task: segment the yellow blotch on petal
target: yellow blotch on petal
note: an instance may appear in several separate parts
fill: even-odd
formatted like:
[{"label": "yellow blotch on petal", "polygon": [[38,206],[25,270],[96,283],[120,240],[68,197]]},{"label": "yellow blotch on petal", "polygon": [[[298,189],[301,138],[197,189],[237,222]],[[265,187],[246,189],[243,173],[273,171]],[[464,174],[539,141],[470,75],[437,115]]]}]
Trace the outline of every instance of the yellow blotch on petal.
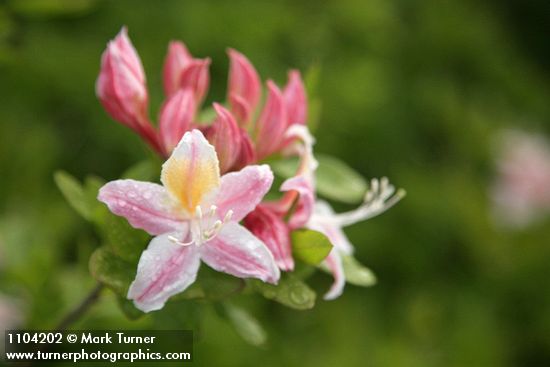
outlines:
[{"label": "yellow blotch on petal", "polygon": [[220,184],[219,169],[217,159],[198,159],[194,161],[187,159],[173,158],[166,162],[163,172],[163,181],[165,186],[180,202],[182,206],[190,215],[194,214],[196,206],[198,206],[206,195],[216,189]]}]

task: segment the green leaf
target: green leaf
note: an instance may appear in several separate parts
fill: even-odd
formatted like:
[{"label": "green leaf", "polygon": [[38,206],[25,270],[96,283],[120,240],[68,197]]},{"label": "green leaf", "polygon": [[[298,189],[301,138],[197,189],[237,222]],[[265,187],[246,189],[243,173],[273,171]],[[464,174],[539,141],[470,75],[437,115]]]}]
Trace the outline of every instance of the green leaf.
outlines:
[{"label": "green leaf", "polygon": [[326,258],[333,246],[327,237],[323,234],[317,231],[302,229],[291,232],[292,246],[292,252],[295,258],[299,259],[308,264],[316,265]]},{"label": "green leaf", "polygon": [[372,271],[358,262],[353,256],[349,255],[342,255],[342,260],[346,282],[359,286],[367,287],[376,284],[376,277]]},{"label": "green leaf", "polygon": [[116,255],[106,247],[100,247],[94,251],[90,259],[89,267],[91,273],[94,278],[107,286],[120,296],[125,297],[129,286],[131,282],[135,277],[136,267],[135,265],[125,261]]},{"label": "green leaf", "polygon": [[367,188],[367,183],[363,177],[342,161],[331,156],[325,155],[316,155],[319,162],[319,167],[316,174],[317,184],[317,190],[319,194],[329,199],[347,203],[356,203],[362,201]]},{"label": "green leaf", "polygon": [[[319,166],[316,172],[316,187],[317,191],[320,195],[333,200],[352,204],[362,201],[368,185],[364,178],[342,161],[329,155],[317,154],[316,157],[319,163]],[[298,167],[298,158],[289,158],[291,159],[277,160],[269,163],[275,173],[281,176],[288,178],[295,175]]]},{"label": "green leaf", "polygon": [[131,179],[143,181],[153,181],[157,179],[160,175],[160,167],[154,162],[150,159],[136,163],[122,173],[122,179]]},{"label": "green leaf", "polygon": [[90,220],[92,211],[88,197],[86,196],[83,188],[79,181],[71,175],[63,171],[57,171],[54,175],[54,181],[69,204],[83,217],[88,220]]},{"label": "green leaf", "polygon": [[299,279],[289,274],[285,274],[280,280],[277,285],[268,284],[256,279],[250,280],[250,284],[260,293],[266,298],[276,301],[286,306],[299,310],[311,309],[315,305],[316,294],[308,285]]},{"label": "green leaf", "polygon": [[234,328],[237,333],[248,343],[255,346],[261,346],[267,341],[267,335],[265,331],[258,321],[252,315],[242,308],[229,303],[223,303],[224,315]]},{"label": "green leaf", "polygon": [[104,212],[103,219],[99,225],[101,233],[103,234],[105,246],[106,244],[114,254],[126,261],[136,263],[145,248],[150,240],[150,236],[145,232],[141,230],[133,228],[127,221],[126,219],[115,215],[109,212]]},{"label": "green leaf", "polygon": [[140,318],[145,315],[145,313],[135,307],[132,301],[128,300],[125,296],[117,295],[117,303],[120,309],[125,315],[128,319],[132,320],[136,320]]},{"label": "green leaf", "polygon": [[205,266],[200,268],[196,281],[188,288],[183,292],[172,297],[172,300],[178,300],[201,299],[215,301],[226,299],[243,291],[246,285],[245,280],[222,273],[217,272]]}]

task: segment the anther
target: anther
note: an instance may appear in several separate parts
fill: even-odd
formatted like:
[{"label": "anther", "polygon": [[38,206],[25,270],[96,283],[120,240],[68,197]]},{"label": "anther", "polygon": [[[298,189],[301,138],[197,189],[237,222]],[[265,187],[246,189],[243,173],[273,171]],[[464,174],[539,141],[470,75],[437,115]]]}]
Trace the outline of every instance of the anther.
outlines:
[{"label": "anther", "polygon": [[197,205],[195,211],[196,216],[200,221],[203,217],[202,210],[200,206],[201,205]]},{"label": "anther", "polygon": [[231,218],[233,214],[233,210],[228,210],[225,215],[223,221],[223,223],[226,223],[231,220]]}]

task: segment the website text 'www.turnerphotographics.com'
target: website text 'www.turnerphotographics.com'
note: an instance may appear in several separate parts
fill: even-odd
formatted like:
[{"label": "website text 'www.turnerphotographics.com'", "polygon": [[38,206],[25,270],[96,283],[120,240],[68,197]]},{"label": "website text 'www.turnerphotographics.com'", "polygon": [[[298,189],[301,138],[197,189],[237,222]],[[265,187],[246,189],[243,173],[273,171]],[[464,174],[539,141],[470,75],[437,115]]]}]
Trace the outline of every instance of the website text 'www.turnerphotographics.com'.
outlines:
[{"label": "website text 'www.turnerphotographics.com'", "polygon": [[192,362],[193,334],[190,330],[168,331],[138,331],[88,330],[59,332],[43,331],[13,331],[7,330],[5,334],[5,351],[4,360],[8,362],[34,362],[32,363],[59,361],[70,362],[108,362],[112,363],[123,362],[153,362],[157,363],[181,361]]}]

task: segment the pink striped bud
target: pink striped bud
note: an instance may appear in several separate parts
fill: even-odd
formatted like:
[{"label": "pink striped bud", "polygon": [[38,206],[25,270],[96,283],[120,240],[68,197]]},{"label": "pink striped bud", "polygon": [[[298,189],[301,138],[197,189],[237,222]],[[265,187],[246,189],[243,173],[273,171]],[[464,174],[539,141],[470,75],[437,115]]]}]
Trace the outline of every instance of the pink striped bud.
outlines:
[{"label": "pink striped bud", "polygon": [[172,151],[187,131],[191,129],[191,125],[196,112],[196,103],[193,95],[190,90],[179,90],[171,97],[167,101],[162,108],[159,120],[159,131],[161,140],[163,144],[166,156],[169,156]]},{"label": "pink striped bud", "polygon": [[282,217],[278,215],[268,207],[259,204],[256,209],[247,215],[244,220],[245,227],[251,231],[255,236],[262,240],[272,253],[276,263],[279,268],[284,271],[292,271],[294,268],[294,262],[291,251],[291,244],[289,234],[289,229]]},{"label": "pink striped bud", "polygon": [[268,92],[267,99],[262,112],[256,124],[256,150],[258,155],[258,159],[262,159],[275,152],[280,146],[287,127],[287,117],[284,98],[279,88],[270,80],[267,82]]},{"label": "pink striped bud", "polygon": [[114,40],[110,41],[102,56],[100,72],[96,82],[96,93],[104,108],[112,118],[133,129],[139,134],[157,151],[161,150],[156,133],[147,116],[148,106],[148,93],[146,85],[146,80],[142,65],[138,55],[127,35],[127,30],[124,26]]},{"label": "pink striped bud", "polygon": [[283,91],[283,94],[287,110],[288,124],[301,124],[305,125],[307,120],[307,98],[305,88],[299,71],[295,70],[291,70],[288,74],[288,82]]},{"label": "pink striped bud", "polygon": [[241,132],[235,120],[229,111],[222,106],[214,102],[214,108],[217,114],[217,117],[213,124],[210,126],[206,132],[206,137],[210,143],[214,146],[217,153],[220,164],[220,171],[225,172],[229,171],[237,161],[240,155],[242,141]]},{"label": "pink striped bud", "polygon": [[258,104],[261,94],[261,86],[260,79],[257,72],[254,67],[244,55],[233,49],[229,49],[228,53],[230,60],[230,65],[228,87],[228,93],[227,98],[230,104],[232,110],[241,125],[248,124]]},{"label": "pink striped bud", "polygon": [[176,93],[179,89],[190,89],[193,93],[198,106],[201,103],[205,96],[209,86],[209,72],[210,58],[200,59],[193,58],[183,43],[178,41],[172,41],[169,45],[168,52],[165,60],[163,72],[163,78],[165,94],[170,97]]}]

